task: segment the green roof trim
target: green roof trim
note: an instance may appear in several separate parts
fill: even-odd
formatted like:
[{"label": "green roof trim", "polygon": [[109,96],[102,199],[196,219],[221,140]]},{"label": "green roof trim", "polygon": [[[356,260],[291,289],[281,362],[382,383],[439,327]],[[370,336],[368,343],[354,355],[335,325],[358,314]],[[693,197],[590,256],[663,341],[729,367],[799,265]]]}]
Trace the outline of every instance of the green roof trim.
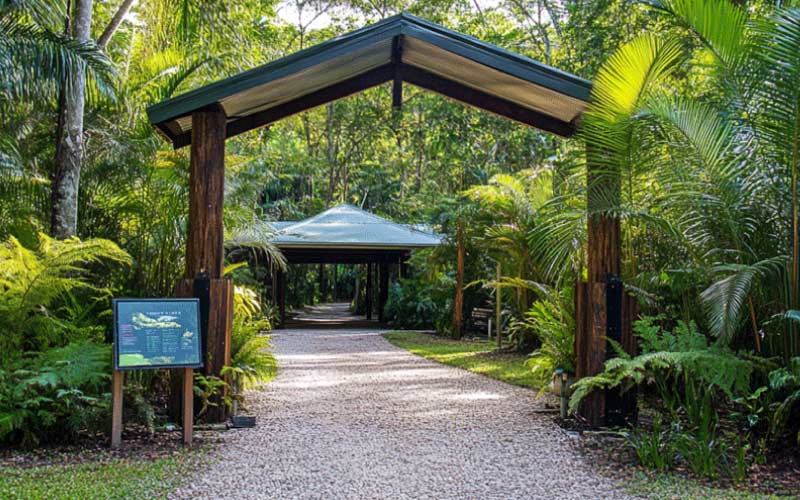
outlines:
[{"label": "green roof trim", "polygon": [[470,36],[459,33],[408,13],[401,13],[376,23],[340,36],[269,63],[210,84],[148,107],[147,112],[150,122],[169,135],[175,133],[166,125],[197,110],[201,109],[243,92],[298,73],[325,62],[400,36],[413,38],[502,73],[583,102],[589,102],[592,85],[590,81],[552,67]]}]

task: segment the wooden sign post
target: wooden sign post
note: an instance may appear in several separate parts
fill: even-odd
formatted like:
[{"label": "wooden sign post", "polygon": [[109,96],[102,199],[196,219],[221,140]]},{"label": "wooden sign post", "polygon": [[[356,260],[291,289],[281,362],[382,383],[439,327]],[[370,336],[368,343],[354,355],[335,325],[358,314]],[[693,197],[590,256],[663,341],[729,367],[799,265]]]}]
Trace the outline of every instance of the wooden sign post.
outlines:
[{"label": "wooden sign post", "polygon": [[113,303],[114,315],[114,366],[112,374],[112,415],[111,448],[121,447],[123,402],[124,371],[147,369],[179,369],[183,371],[182,412],[183,444],[191,446],[193,434],[193,369],[202,367],[199,299],[115,299]]},{"label": "wooden sign post", "polygon": [[[114,370],[112,376],[112,415],[111,448],[120,448],[123,423],[122,413],[123,407],[123,388],[124,372],[119,370]],[[193,420],[194,416],[193,399],[193,368],[183,368],[183,395],[182,436],[183,444],[187,446],[191,446],[193,438]]]}]

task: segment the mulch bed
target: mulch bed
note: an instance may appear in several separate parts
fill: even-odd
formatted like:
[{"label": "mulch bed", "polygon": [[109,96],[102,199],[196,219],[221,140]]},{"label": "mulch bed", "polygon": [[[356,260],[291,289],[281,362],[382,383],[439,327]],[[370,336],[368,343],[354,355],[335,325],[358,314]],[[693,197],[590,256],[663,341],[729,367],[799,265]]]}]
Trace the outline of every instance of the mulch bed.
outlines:
[{"label": "mulch bed", "polygon": [[[182,442],[180,429],[169,432],[165,431],[150,434],[144,428],[129,426],[124,430],[122,446],[118,449],[110,449],[110,440],[107,434],[84,435],[75,444],[50,446],[44,445],[32,449],[9,448],[0,448],[0,469],[5,467],[22,468],[100,463],[106,463],[121,459],[152,460],[178,455],[187,451]],[[195,432],[193,449],[199,449],[208,447],[219,441],[218,433],[214,432]]]}]

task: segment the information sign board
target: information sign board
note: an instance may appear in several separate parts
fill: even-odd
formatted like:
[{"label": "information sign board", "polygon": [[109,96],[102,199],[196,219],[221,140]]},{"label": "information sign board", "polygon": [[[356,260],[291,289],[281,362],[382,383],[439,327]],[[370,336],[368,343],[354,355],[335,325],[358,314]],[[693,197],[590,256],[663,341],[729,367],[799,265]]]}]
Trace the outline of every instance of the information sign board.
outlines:
[{"label": "information sign board", "polygon": [[178,368],[197,368],[202,367],[199,309],[199,299],[117,299],[113,300],[114,320],[114,366],[116,370]]}]

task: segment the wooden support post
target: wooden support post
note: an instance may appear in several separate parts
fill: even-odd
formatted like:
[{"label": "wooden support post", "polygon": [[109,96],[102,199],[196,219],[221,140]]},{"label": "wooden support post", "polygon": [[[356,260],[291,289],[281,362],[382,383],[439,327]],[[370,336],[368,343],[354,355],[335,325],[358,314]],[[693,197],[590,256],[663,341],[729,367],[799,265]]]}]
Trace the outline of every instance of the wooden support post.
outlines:
[{"label": "wooden support post", "polygon": [[111,442],[111,447],[115,449],[121,447],[122,423],[123,385],[124,373],[117,370],[113,370],[112,375],[112,419]]},{"label": "wooden support post", "polygon": [[354,273],[353,301],[353,305],[354,313],[357,314],[361,311],[361,289],[360,268],[359,264],[353,266],[355,272]]},{"label": "wooden support post", "polygon": [[457,228],[457,258],[456,273],[455,294],[452,324],[452,337],[459,339],[463,334],[463,325],[464,273],[465,259],[464,236],[464,227],[463,222],[459,222]]},{"label": "wooden support post", "polygon": [[495,295],[495,308],[496,336],[497,348],[499,351],[502,347],[502,330],[501,326],[502,306],[502,290],[499,285],[501,278],[501,266],[498,261],[496,268],[496,279],[497,285]]},{"label": "wooden support post", "polygon": [[[587,148],[587,194],[588,226],[587,257],[588,281],[584,297],[588,302],[582,306],[582,312],[587,316],[576,321],[576,354],[578,358],[578,377],[590,376],[602,372],[606,357],[607,343],[606,339],[608,322],[607,313],[606,282],[609,277],[620,275],[621,263],[620,220],[610,214],[619,200],[620,184],[618,172],[598,166],[597,156],[602,152],[595,149]],[[605,394],[598,391],[586,398],[579,412],[591,426],[598,426],[605,422]]]},{"label": "wooden support post", "polygon": [[333,265],[332,288],[333,288],[332,293],[332,298],[335,303],[338,299],[338,285],[339,287],[338,278],[338,264],[334,263]]},{"label": "wooden support post", "polygon": [[365,296],[366,320],[372,320],[373,310],[373,263],[369,262],[367,264],[366,293]]},{"label": "wooden support post", "polygon": [[[193,368],[183,368],[181,371],[183,384],[180,396],[181,400],[182,414],[182,441],[185,446],[191,446],[193,437],[193,431],[194,417]],[[117,370],[112,370],[112,417],[111,440],[111,448],[116,449],[120,448],[122,443],[123,415],[123,390],[124,372]]]},{"label": "wooden support post", "polygon": [[327,289],[325,278],[325,268],[323,263],[318,264],[318,280],[319,294],[320,302],[325,302],[326,294],[326,287]]},{"label": "wooden support post", "polygon": [[[204,350],[204,374],[221,377],[221,369],[230,363],[230,345],[232,322],[233,286],[230,280],[222,279],[224,252],[223,244],[224,162],[227,117],[221,106],[215,105],[192,112],[192,143],[190,156],[189,217],[187,231],[186,266],[186,279],[180,281],[176,287],[177,297],[198,297],[205,302],[205,311],[201,315]],[[227,408],[222,404],[208,411],[207,420],[221,422],[227,418]],[[182,393],[182,387],[177,384],[172,386],[173,392]],[[181,411],[177,408],[172,408],[173,415],[180,415]],[[195,280],[201,273],[205,273],[203,280]],[[183,399],[173,397],[173,402]]]},{"label": "wooden support post", "polygon": [[183,439],[184,446],[191,446],[193,437],[194,409],[193,401],[194,397],[193,392],[193,368],[184,368],[183,373],[183,412],[182,425],[183,431],[182,435]]},{"label": "wooden support post", "polygon": [[225,136],[226,116],[220,105],[193,112],[192,117],[192,134],[190,182],[189,217],[187,232],[186,278],[194,278],[198,272],[206,272],[210,278],[221,278],[223,269],[223,225]]},{"label": "wooden support post", "polygon": [[284,325],[286,320],[286,272],[279,270],[277,274],[277,287],[278,299],[279,321],[281,325]]},{"label": "wooden support post", "polygon": [[384,323],[385,319],[384,309],[388,298],[389,276],[389,271],[388,262],[384,261],[380,261],[379,278],[379,289],[378,312],[378,318],[380,323]]}]

